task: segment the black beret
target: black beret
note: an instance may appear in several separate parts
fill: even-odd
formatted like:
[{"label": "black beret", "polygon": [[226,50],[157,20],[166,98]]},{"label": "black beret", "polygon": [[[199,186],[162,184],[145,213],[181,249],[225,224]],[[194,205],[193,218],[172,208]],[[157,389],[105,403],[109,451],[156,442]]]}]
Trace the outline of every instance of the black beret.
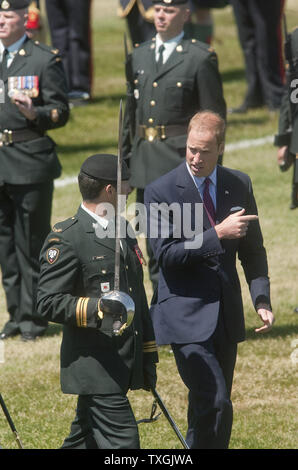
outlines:
[{"label": "black beret", "polygon": [[[92,178],[100,180],[115,182],[117,181],[118,158],[114,155],[108,154],[96,154],[87,158],[83,163],[81,167],[81,172]],[[122,163],[122,180],[128,180],[130,176],[129,170],[124,160]]]},{"label": "black beret", "polygon": [[15,10],[28,8],[30,3],[30,0],[0,0],[0,10],[7,11],[11,11]]},{"label": "black beret", "polygon": [[152,0],[152,3],[155,4],[160,4],[166,6],[174,6],[178,5],[187,4],[189,0]]}]

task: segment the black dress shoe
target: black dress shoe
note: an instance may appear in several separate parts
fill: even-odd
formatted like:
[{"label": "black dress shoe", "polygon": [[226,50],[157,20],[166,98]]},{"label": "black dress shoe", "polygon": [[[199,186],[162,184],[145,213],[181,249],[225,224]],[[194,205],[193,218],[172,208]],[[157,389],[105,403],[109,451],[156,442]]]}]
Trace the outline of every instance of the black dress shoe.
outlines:
[{"label": "black dress shoe", "polygon": [[0,340],[5,340],[9,338],[13,337],[19,334],[19,332],[17,332],[13,331],[8,333],[4,332],[1,332],[0,335]]},{"label": "black dress shoe", "polygon": [[295,155],[290,152],[288,148],[284,156],[284,162],[280,165],[279,166],[280,170],[283,172],[287,171],[291,166],[294,163],[295,159]]},{"label": "black dress shoe", "polygon": [[83,106],[89,104],[90,100],[90,95],[88,92],[80,91],[72,91],[68,93],[68,97],[70,109],[71,108],[75,106]]},{"label": "black dress shoe", "polygon": [[35,341],[37,336],[34,335],[30,333],[29,333],[26,332],[21,334],[21,340],[25,342],[30,341]]},{"label": "black dress shoe", "polygon": [[74,90],[75,91],[70,91],[68,94],[68,99],[71,101],[81,100],[85,100],[86,101],[90,99],[90,95],[88,92],[84,91]]}]

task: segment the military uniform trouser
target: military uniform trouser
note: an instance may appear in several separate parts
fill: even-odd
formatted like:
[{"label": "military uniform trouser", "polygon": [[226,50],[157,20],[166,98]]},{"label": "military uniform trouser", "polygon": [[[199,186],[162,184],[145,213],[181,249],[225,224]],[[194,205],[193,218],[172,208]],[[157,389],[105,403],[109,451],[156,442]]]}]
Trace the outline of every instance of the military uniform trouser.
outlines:
[{"label": "military uniform trouser", "polygon": [[136,421],[127,397],[123,394],[112,394],[110,395],[80,395],[78,398],[76,416],[71,426],[70,434],[65,440],[62,446],[63,449],[140,449],[138,429]]},{"label": "military uniform trouser", "polygon": [[92,81],[92,46],[91,42],[92,36],[90,19],[91,5],[91,0],[46,0],[46,7],[47,15],[51,36],[53,46],[59,50],[62,57],[63,64],[67,78],[69,90],[72,91],[76,90],[91,93]]},{"label": "military uniform trouser", "polygon": [[272,0],[268,2],[260,0],[230,0],[234,13],[238,29],[241,46],[244,54],[247,85],[246,103],[250,106],[259,106],[265,104],[274,108],[280,106],[283,90],[283,83],[284,73],[282,65],[282,46],[280,38],[281,18],[284,6],[284,0]]},{"label": "military uniform trouser", "polygon": [[6,334],[29,333],[35,336],[41,335],[48,324],[43,319],[35,318],[35,300],[39,269],[39,254],[45,239],[50,230],[50,223],[53,187],[53,181],[40,184],[20,185],[3,184],[0,188],[0,263],[2,275],[2,283],[6,295],[7,309],[10,317],[3,330]]}]

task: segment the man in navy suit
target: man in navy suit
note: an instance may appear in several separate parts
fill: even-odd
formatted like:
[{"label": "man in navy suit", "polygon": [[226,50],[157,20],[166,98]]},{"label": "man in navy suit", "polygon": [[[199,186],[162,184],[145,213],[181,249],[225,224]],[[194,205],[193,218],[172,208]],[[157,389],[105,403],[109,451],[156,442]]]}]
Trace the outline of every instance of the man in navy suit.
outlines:
[{"label": "man in navy suit", "polygon": [[[208,111],[196,113],[190,122],[188,130],[186,160],[173,170],[147,186],[145,190],[145,201],[148,217],[147,227],[151,230],[150,241],[160,267],[158,296],[151,308],[157,344],[171,344],[180,376],[189,390],[188,427],[186,440],[190,448],[228,448],[232,425],[232,405],[230,397],[237,350],[237,343],[245,339],[245,328],[240,284],[236,268],[236,255],[238,255],[244,270],[254,306],[263,324],[255,332],[267,332],[273,324],[274,318],[271,308],[267,260],[250,178],[244,173],[217,165],[218,156],[224,151],[225,122],[218,114]],[[163,236],[158,236],[157,230],[163,230]],[[177,211],[177,202],[181,209],[179,215]]]}]

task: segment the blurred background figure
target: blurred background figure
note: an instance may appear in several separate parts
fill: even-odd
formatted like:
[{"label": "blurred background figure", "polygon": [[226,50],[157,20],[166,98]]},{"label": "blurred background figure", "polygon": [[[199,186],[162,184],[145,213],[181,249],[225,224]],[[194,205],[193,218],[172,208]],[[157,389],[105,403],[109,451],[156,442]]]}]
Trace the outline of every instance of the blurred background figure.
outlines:
[{"label": "blurred background figure", "polygon": [[46,43],[46,30],[41,12],[40,4],[39,0],[31,1],[28,10],[28,19],[26,27],[26,32],[30,39],[34,39]]},{"label": "blurred background figure", "polygon": [[[118,11],[119,17],[126,18],[131,40],[133,45],[138,44],[152,39],[156,32],[153,21],[153,2],[150,0],[120,0]],[[189,7],[192,13],[190,21],[185,25],[184,29],[187,37],[198,39],[203,42],[210,44],[214,35],[214,23],[211,10],[214,8],[223,8],[230,2],[227,0],[189,0]]]},{"label": "blurred background figure", "polygon": [[222,8],[226,6],[230,2],[227,0],[190,0],[190,5],[192,12],[191,20],[184,28],[186,33],[188,37],[197,39],[210,45],[214,36],[214,22],[212,14],[212,8]]},{"label": "blurred background figure", "polygon": [[231,109],[230,112],[241,113],[245,113],[248,109],[261,107],[265,105],[272,111],[279,109],[283,92],[284,78],[284,72],[282,48],[282,17],[284,9],[285,0],[272,0],[269,2],[265,0],[229,0],[233,8],[240,42],[244,56],[247,85],[247,92],[243,102],[238,108]]},{"label": "blurred background figure", "polygon": [[293,166],[293,173],[291,197],[290,209],[294,209],[298,207],[298,98],[298,89],[297,85],[298,73],[298,27],[290,34],[286,34],[285,53],[285,57],[287,64],[287,86],[285,87],[280,109],[278,132],[273,143],[278,147],[277,160],[280,169],[283,173]]},{"label": "blurred background figure", "polygon": [[118,10],[118,16],[126,19],[127,24],[131,40],[133,45],[142,43],[148,40],[152,39],[156,32],[155,27],[153,21],[153,5],[151,0],[120,0]]},{"label": "blurred background figure", "polygon": [[48,21],[51,37],[53,47],[59,49],[67,77],[69,90],[69,101],[75,105],[87,104],[91,97],[93,64],[92,59],[91,24],[90,20],[91,14],[91,0],[46,0],[46,8]]}]

